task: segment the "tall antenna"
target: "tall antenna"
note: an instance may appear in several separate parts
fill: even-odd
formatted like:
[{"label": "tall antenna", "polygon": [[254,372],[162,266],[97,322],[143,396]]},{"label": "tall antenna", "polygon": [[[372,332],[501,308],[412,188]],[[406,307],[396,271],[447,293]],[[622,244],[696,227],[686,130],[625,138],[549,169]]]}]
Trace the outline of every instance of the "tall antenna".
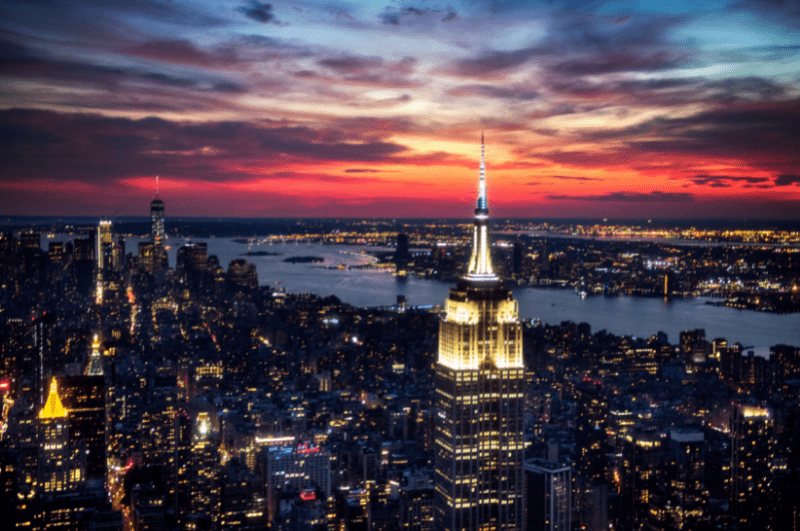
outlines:
[{"label": "tall antenna", "polygon": [[156,179],[156,197],[160,196],[159,195],[159,177],[157,174]]}]

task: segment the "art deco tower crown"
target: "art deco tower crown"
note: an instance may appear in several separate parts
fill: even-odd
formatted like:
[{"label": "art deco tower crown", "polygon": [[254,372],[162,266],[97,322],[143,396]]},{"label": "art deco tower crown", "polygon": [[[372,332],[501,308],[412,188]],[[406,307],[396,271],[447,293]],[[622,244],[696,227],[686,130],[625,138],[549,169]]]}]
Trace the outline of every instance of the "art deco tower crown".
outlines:
[{"label": "art deco tower crown", "polygon": [[486,188],[485,149],[484,134],[481,138],[481,155],[479,184],[473,233],[473,249],[468,270],[467,280],[479,282],[494,282],[499,279],[492,270],[488,239],[488,208]]},{"label": "art deco tower crown", "polygon": [[472,254],[467,273],[450,292],[440,324],[438,361],[436,365],[435,483],[435,529],[445,531],[523,531],[523,464],[524,450],[523,424],[524,368],[522,354],[522,332],[517,305],[510,290],[505,289],[491,267],[488,237],[488,218],[483,139],[482,135],[479,189],[475,214]]}]

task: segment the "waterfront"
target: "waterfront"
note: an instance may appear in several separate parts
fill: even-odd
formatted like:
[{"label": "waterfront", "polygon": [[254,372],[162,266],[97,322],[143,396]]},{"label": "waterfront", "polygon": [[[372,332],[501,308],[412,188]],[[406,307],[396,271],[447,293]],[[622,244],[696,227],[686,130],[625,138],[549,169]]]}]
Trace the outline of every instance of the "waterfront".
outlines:
[{"label": "waterfront", "polygon": [[[663,300],[658,298],[611,296],[595,296],[582,299],[569,289],[548,289],[521,287],[514,290],[514,296],[519,302],[520,319],[541,319],[543,323],[557,324],[563,321],[588,322],[594,332],[604,329],[615,334],[647,337],[659,331],[667,332],[670,342],[677,342],[679,331],[703,327],[709,340],[719,337],[764,351],[774,344],[800,345],[800,314],[777,314],[706,305],[704,298]],[[265,256],[242,256],[249,246],[226,238],[211,238],[202,240],[207,242],[209,255],[216,254],[225,269],[232,259],[244,258],[256,265],[260,284],[282,289],[290,293],[310,292],[322,296],[335,295],[344,302],[356,306],[386,306],[395,304],[398,295],[406,296],[408,306],[431,306],[442,305],[452,284],[415,278],[400,278],[393,276],[389,270],[367,269],[337,269],[338,265],[352,266],[368,264],[373,259],[360,251],[375,251],[376,248],[352,246],[293,244],[261,245],[252,247],[252,251],[263,251],[278,254]],[[319,256],[325,259],[323,264],[301,263],[287,263],[283,260],[293,256]],[[184,243],[184,239],[170,239],[169,266],[175,266],[178,247]],[[127,250],[135,254],[139,238],[126,238]]]}]

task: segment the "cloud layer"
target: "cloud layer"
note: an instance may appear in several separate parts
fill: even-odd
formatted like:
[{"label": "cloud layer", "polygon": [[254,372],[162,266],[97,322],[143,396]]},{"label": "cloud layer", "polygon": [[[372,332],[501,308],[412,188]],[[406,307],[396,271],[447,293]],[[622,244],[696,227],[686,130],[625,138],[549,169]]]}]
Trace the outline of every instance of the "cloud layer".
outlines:
[{"label": "cloud layer", "polygon": [[0,214],[96,214],[102,207],[133,215],[145,213],[156,174],[163,180],[162,195],[174,215],[468,216],[474,193],[480,130],[486,133],[492,211],[503,216],[702,216],[795,217],[800,201],[800,89],[800,18],[794,4],[782,2],[697,3],[642,10],[561,0],[554,2],[455,2],[451,4],[340,2],[326,6],[304,2],[135,2],[50,0],[43,6],[23,0],[0,2],[0,192],[5,197]]}]

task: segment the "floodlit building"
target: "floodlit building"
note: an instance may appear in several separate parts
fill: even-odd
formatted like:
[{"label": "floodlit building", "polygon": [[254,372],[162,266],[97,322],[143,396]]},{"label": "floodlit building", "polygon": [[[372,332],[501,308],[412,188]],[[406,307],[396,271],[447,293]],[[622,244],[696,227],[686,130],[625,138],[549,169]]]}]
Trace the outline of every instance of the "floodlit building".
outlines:
[{"label": "floodlit building", "polygon": [[467,275],[451,290],[445,306],[446,312],[440,325],[438,361],[436,365],[435,492],[436,530],[466,530],[491,529],[520,530],[523,526],[523,401],[524,369],[522,357],[522,334],[517,304],[493,271],[488,240],[488,215],[483,142],[482,138],[479,188],[473,233],[473,248]]},{"label": "floodlit building", "polygon": [[771,468],[775,455],[774,415],[770,409],[748,405],[734,405],[730,424],[731,438],[731,514],[733,522],[745,528],[770,519],[770,496],[772,492],[772,477]]}]

